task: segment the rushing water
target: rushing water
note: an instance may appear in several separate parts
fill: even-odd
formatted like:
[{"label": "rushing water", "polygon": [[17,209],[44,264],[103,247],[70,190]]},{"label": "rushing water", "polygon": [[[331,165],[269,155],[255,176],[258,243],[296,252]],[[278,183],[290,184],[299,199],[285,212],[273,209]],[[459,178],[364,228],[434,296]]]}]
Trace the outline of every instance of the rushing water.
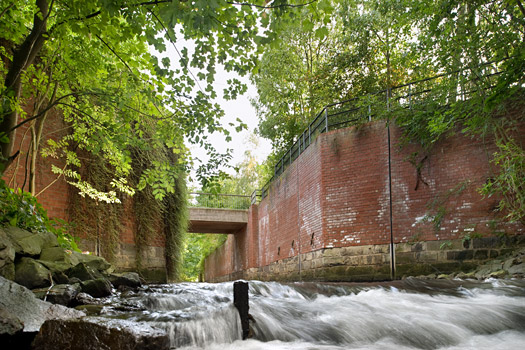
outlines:
[{"label": "rushing water", "polygon": [[232,303],[233,283],[209,284],[194,284],[190,283],[149,286],[137,292],[125,293],[112,298],[110,307],[104,309],[104,315],[148,323],[166,329],[170,335],[173,348],[226,350],[231,349],[291,349],[295,350],[384,349],[492,349],[525,349],[525,281],[512,281],[490,280],[482,282],[457,280],[451,281],[438,280],[434,281],[409,279],[390,283],[374,284],[331,284],[301,283],[285,284],[250,281],[250,313],[256,322],[252,324],[254,337],[246,341],[241,340],[241,329],[238,314]]}]

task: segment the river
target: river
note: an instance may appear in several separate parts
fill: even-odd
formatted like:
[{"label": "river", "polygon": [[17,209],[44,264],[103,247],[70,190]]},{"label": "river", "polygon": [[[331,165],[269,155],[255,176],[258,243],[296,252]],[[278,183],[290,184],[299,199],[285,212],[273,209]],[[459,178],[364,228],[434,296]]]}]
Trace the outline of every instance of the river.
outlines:
[{"label": "river", "polygon": [[232,305],[233,283],[186,283],[148,286],[136,292],[127,292],[114,295],[102,312],[105,317],[119,318],[148,323],[165,329],[170,333],[172,348],[223,350],[243,349],[294,350],[389,349],[401,350],[410,349],[487,349],[494,350],[525,349],[525,280],[488,280],[484,281],[407,279],[402,281],[370,284],[285,283],[250,281],[250,313],[254,318],[252,339],[242,341],[240,323],[236,309]]}]

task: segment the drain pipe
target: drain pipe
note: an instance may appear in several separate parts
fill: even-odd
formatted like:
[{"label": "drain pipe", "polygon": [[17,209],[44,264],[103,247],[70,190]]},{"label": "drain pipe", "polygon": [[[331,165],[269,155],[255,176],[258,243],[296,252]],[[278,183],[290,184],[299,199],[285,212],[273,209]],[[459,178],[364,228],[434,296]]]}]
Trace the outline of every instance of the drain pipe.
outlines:
[{"label": "drain pipe", "polygon": [[391,156],[391,139],[390,122],[390,118],[387,121],[387,130],[388,152],[388,165],[389,187],[389,204],[390,236],[390,276],[393,281],[395,277],[395,251],[393,235],[393,213],[392,202],[393,204],[392,197],[392,179]]}]

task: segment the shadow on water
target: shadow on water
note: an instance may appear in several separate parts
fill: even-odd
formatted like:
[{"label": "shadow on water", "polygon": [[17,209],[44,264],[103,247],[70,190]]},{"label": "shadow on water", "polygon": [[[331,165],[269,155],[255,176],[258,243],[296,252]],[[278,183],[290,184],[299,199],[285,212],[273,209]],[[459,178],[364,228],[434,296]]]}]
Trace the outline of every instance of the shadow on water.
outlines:
[{"label": "shadow on water", "polygon": [[400,281],[377,283],[286,283],[250,281],[250,312],[255,321],[251,324],[254,337],[247,341],[241,341],[241,330],[239,318],[232,301],[234,283],[205,284],[187,283],[164,285],[151,285],[137,291],[118,294],[108,299],[108,305],[102,311],[104,317],[125,319],[138,322],[147,322],[170,333],[172,347],[194,349],[385,349],[521,349],[525,343],[525,281],[519,280],[429,280],[407,279]]}]

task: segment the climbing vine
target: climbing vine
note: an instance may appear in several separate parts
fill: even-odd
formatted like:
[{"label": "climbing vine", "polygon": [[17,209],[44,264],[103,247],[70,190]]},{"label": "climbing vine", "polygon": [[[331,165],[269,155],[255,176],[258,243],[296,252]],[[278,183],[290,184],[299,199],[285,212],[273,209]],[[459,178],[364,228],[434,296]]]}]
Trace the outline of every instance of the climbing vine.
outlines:
[{"label": "climbing vine", "polygon": [[[70,193],[71,203],[69,207],[70,215],[70,219],[73,224],[73,229],[75,236],[84,238],[89,241],[95,242],[95,253],[104,257],[110,262],[114,262],[120,240],[120,234],[122,225],[123,211],[122,205],[98,201],[87,196],[80,196],[76,187],[70,186]],[[83,164],[80,168],[82,178],[83,176],[93,187],[100,191],[107,192],[114,176],[114,172],[110,165],[98,155],[85,152],[79,156]],[[123,200],[121,194],[119,200]]]},{"label": "climbing vine", "polygon": [[[182,263],[182,258],[185,234],[187,231],[189,216],[187,206],[187,195],[185,177],[184,171],[180,171],[178,176],[174,184],[174,192],[167,195],[163,202],[164,206],[163,217],[164,221],[165,245],[165,255],[167,279],[169,283],[180,279],[180,274]],[[170,154],[171,162],[176,163],[178,157],[174,154]]]}]

